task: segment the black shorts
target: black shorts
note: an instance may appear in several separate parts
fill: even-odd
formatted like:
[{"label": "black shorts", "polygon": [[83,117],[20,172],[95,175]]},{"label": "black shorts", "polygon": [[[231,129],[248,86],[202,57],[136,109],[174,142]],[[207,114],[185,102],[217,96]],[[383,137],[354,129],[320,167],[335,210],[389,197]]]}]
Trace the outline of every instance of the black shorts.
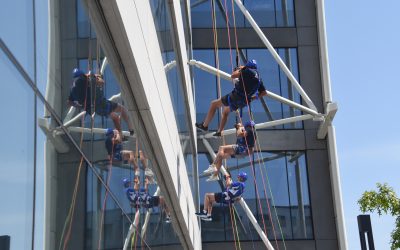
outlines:
[{"label": "black shorts", "polygon": [[118,107],[118,103],[113,102],[108,100],[104,98],[102,101],[97,104],[96,109],[96,113],[100,115],[101,116],[107,116],[112,112]]},{"label": "black shorts", "polygon": [[160,200],[159,196],[152,196],[149,201],[149,207],[155,207],[159,206]]},{"label": "black shorts", "polygon": [[214,197],[216,202],[219,203],[224,203],[225,199],[224,194],[221,192],[217,193],[214,193]]},{"label": "black shorts", "polygon": [[231,93],[221,97],[221,100],[224,106],[227,106],[231,108],[231,111],[234,111],[240,108],[247,106],[246,101],[247,100],[243,97],[238,95],[236,92],[232,91]]}]

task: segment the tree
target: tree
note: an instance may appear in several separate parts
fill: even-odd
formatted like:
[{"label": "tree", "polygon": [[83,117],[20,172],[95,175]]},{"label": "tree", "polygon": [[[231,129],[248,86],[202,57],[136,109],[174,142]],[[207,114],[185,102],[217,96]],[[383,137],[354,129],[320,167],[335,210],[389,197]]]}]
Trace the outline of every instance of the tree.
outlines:
[{"label": "tree", "polygon": [[391,250],[400,249],[400,200],[397,196],[392,187],[389,187],[386,183],[384,184],[377,183],[377,191],[368,191],[364,192],[362,196],[358,201],[360,209],[363,213],[368,212],[377,212],[379,216],[383,214],[390,214],[396,217],[395,228],[391,234]]}]

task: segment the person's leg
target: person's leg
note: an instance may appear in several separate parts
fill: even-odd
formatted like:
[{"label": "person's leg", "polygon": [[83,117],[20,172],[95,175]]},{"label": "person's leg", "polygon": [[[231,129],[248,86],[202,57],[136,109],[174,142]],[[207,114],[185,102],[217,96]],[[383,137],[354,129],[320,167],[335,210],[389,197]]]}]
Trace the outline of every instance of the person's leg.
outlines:
[{"label": "person's leg", "polygon": [[223,146],[220,146],[216,157],[214,161],[214,164],[217,169],[217,171],[218,173],[221,167],[222,163],[223,160],[229,158],[230,156],[235,154],[235,152],[232,146],[233,145],[227,145]]},{"label": "person's leg", "polygon": [[125,107],[119,104],[117,104],[117,107],[112,111],[117,112],[119,112],[121,114],[122,118],[128,125],[129,131],[133,131],[133,127],[130,121],[127,110]]},{"label": "person's leg", "polygon": [[139,168],[133,151],[129,150],[123,150],[122,152],[123,160],[128,162],[129,163],[133,165],[135,175],[139,175]]},{"label": "person's leg", "polygon": [[121,127],[120,118],[118,114],[114,112],[111,112],[110,115],[110,117],[113,121],[115,127],[119,132],[121,135],[122,138],[122,131]]},{"label": "person's leg", "polygon": [[225,106],[222,113],[222,116],[220,124],[218,131],[218,132],[222,132],[223,131],[227,121],[229,114],[231,111],[230,112],[230,107]]},{"label": "person's leg", "polygon": [[214,193],[206,193],[206,196],[205,194],[207,201],[207,207],[206,212],[207,210],[207,214],[209,217],[212,213],[213,203],[215,202],[215,198]]},{"label": "person's leg", "polygon": [[212,101],[210,106],[209,109],[209,110],[205,119],[203,122],[203,126],[207,128],[212,119],[215,114],[216,110],[223,105],[221,99],[217,99]]}]

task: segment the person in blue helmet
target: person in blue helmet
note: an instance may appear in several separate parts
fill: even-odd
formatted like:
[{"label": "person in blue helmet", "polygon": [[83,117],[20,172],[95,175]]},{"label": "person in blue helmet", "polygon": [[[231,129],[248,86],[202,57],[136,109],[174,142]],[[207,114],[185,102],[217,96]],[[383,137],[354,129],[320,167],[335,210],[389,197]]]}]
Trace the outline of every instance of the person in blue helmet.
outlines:
[{"label": "person in blue helmet", "polygon": [[233,182],[229,174],[225,176],[226,182],[226,188],[224,192],[212,193],[206,193],[204,197],[204,205],[203,210],[195,214],[203,220],[206,221],[212,221],[212,210],[214,202],[227,204],[232,203],[240,199],[244,191],[245,187],[245,182],[247,179],[247,172],[240,172],[237,177],[237,182]]},{"label": "person in blue helmet", "polygon": [[105,133],[106,138],[105,139],[105,145],[107,152],[109,161],[117,162],[121,162],[129,164],[132,164],[135,172],[135,175],[139,176],[139,169],[135,156],[134,152],[130,150],[123,150],[122,141],[120,133],[116,129],[108,128]]},{"label": "person in blue helmet", "polygon": [[235,158],[242,158],[253,155],[256,138],[254,127],[255,125],[254,121],[248,121],[242,125],[241,123],[235,124],[237,139],[236,144],[220,146],[217,154],[213,163],[209,166],[210,167],[203,172],[207,174],[213,173],[206,181],[214,181],[219,180],[218,174],[220,170],[223,160],[230,157]]},{"label": "person in blue helmet", "polygon": [[[108,128],[105,133],[106,138],[105,139],[105,145],[107,152],[109,161],[117,162],[121,162],[134,165],[133,166],[135,177],[140,175],[137,159],[134,152],[130,150],[123,150],[123,146],[121,141],[120,133],[116,129]],[[143,151],[139,149],[139,158],[142,164],[143,169],[146,177],[148,177],[150,181],[150,184],[156,184],[156,181],[154,179],[154,173],[148,165],[148,160]]]},{"label": "person in blue helmet", "polygon": [[137,209],[139,209],[141,204],[140,197],[139,193],[140,181],[138,176],[135,176],[134,181],[134,185],[132,189],[131,185],[131,181],[127,178],[123,178],[122,183],[123,181],[124,191],[129,201],[131,206]]},{"label": "person in blue helmet", "polygon": [[120,120],[118,113],[120,113],[122,117],[128,125],[129,129],[131,135],[133,135],[133,128],[131,123],[129,119],[127,111],[125,107],[119,104],[106,99],[103,93],[104,80],[102,79],[101,75],[95,74],[86,74],[81,70],[75,67],[72,72],[73,82],[68,99],[68,103],[72,106],[85,110],[88,114],[92,114],[92,111],[101,116],[107,117],[108,115],[112,119],[115,127],[120,133],[122,137],[122,132]]},{"label": "person in blue helmet", "polygon": [[142,207],[149,209],[160,206],[159,207],[165,212],[166,217],[165,221],[166,223],[170,223],[171,222],[170,213],[168,208],[166,205],[165,200],[163,196],[153,196],[149,194],[148,190],[148,186],[150,183],[149,179],[146,175],[145,179],[145,183],[144,188],[140,188],[139,194],[140,200]]},{"label": "person in blue helmet", "polygon": [[241,66],[235,69],[231,75],[232,79],[236,80],[234,88],[232,92],[218,99],[212,101],[208,112],[206,117],[203,122],[197,123],[195,125],[199,130],[207,131],[209,124],[213,118],[217,109],[224,106],[221,120],[220,125],[216,133],[213,134],[214,136],[219,137],[221,136],[221,131],[223,131],[229,114],[231,111],[235,111],[239,109],[244,107],[254,99],[266,95],[266,90],[257,70],[257,63],[254,59],[247,62],[245,66]]}]

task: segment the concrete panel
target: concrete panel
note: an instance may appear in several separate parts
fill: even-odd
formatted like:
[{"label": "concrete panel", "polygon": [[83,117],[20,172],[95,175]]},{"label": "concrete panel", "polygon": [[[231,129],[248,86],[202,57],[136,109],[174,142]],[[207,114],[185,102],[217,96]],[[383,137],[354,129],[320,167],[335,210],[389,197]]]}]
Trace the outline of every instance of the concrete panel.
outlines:
[{"label": "concrete panel", "polygon": [[296,27],[312,26],[316,26],[317,23],[316,18],[316,11],[315,0],[295,0],[294,3],[295,7]]},{"label": "concrete panel", "polygon": [[[57,166],[58,175],[57,188],[57,216],[56,214],[57,226],[56,234],[57,236],[56,241],[57,243],[61,242],[60,238],[63,230],[64,223],[67,217],[71,202],[74,189],[74,185],[77,179],[77,175],[79,166],[79,157],[77,162],[71,163],[64,163],[59,160]],[[73,222],[71,230],[73,233],[73,240],[69,241],[68,247],[72,249],[84,249],[85,221],[85,216],[86,212],[85,207],[86,203],[84,190],[86,185],[85,174],[85,165],[84,162],[81,171],[81,177],[79,180],[79,187],[76,199]]]},{"label": "concrete panel", "polygon": [[65,59],[76,59],[76,40],[74,39],[66,39],[61,42],[61,60]]},{"label": "concrete panel", "polygon": [[[306,147],[308,149],[322,149],[326,150],[327,149],[327,145],[326,140],[321,140],[317,139],[317,135],[318,129],[308,129],[304,130],[305,135]],[[318,122],[317,124],[319,124]]]},{"label": "concrete panel", "polygon": [[298,42],[298,46],[304,46],[311,45],[318,46],[318,40],[317,31],[316,27],[299,27],[297,28]]},{"label": "concrete panel", "polygon": [[320,68],[318,46],[298,46],[298,59],[299,63],[300,83],[305,91],[311,99],[317,108],[319,112],[323,112],[322,93],[322,88]]},{"label": "concrete panel", "polygon": [[336,240],[316,240],[316,245],[317,249],[330,250],[335,250],[339,249],[338,245],[338,241]]},{"label": "concrete panel", "polygon": [[331,185],[327,151],[323,150],[307,150],[307,158],[310,196],[312,212],[314,235],[316,240],[323,239],[329,239],[333,240],[337,238],[333,202]]},{"label": "concrete panel", "polygon": [[[274,47],[297,47],[297,34],[295,28],[262,28],[262,30],[268,39]],[[246,48],[264,48],[265,46],[260,39],[256,33],[252,28],[238,28],[237,30],[239,47]],[[197,49],[208,48],[206,49],[214,48],[213,31],[212,29],[193,29],[193,48]],[[229,48],[228,38],[226,29],[217,29],[219,48]],[[234,30],[231,30],[231,42],[235,40],[234,34]]]},{"label": "concrete panel", "polygon": [[59,12],[61,23],[61,41],[67,39],[76,39],[77,37],[77,32],[76,5],[76,1],[64,0],[60,0],[60,5]]},{"label": "concrete panel", "polygon": [[[311,240],[286,240],[284,245],[282,241],[278,241],[278,247],[276,247],[276,243],[274,240],[270,240],[271,243],[275,249],[298,250],[307,250],[322,249],[326,250],[323,248],[316,248],[315,245],[315,241]],[[233,246],[234,242],[219,242],[217,243],[203,243],[203,250],[228,249],[232,249],[232,244]],[[241,241],[240,243],[241,249],[266,249],[265,245],[260,241],[253,241],[255,242],[247,241],[248,242]]]}]

